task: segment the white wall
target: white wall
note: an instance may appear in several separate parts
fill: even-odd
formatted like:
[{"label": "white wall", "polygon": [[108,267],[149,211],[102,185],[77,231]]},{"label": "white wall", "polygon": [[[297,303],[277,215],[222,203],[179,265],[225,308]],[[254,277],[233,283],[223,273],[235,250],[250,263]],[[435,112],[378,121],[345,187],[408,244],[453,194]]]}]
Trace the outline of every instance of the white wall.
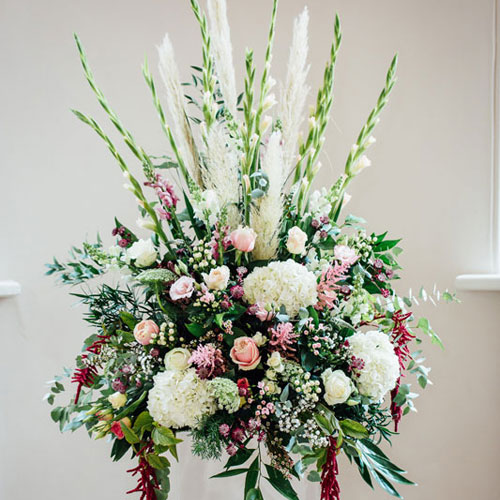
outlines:
[{"label": "white wall", "polygon": [[[187,78],[188,65],[200,62],[199,34],[186,1],[78,0],[1,0],[0,5],[0,278],[16,279],[23,284],[23,295],[0,302],[0,496],[4,500],[123,499],[125,489],[133,484],[125,473],[126,463],[110,464],[107,443],[92,443],[82,432],[61,436],[48,417],[48,407],[41,402],[45,382],[65,364],[69,365],[88,332],[65,289],[53,287],[52,279],[43,277],[43,266],[54,254],[63,259],[68,247],[99,231],[107,238],[115,214],[131,225],[136,217],[132,197],[122,189],[120,172],[100,141],[68,112],[71,106],[90,113],[111,131],[83,78],[71,34],[78,31],[86,47],[97,78],[116,110],[148,152],[161,153],[166,146],[139,69],[145,53],[155,65],[155,46],[169,30]],[[371,153],[373,165],[353,186],[350,210],[369,219],[369,227],[404,237],[406,278],[399,284],[402,291],[436,282],[442,287],[452,287],[457,273],[489,270],[493,14],[494,0],[314,0],[310,2],[312,59],[311,82],[318,85],[328,51],[334,10],[339,10],[344,26],[344,42],[337,69],[336,103],[323,162],[322,182],[331,182],[339,173],[350,146],[376,98],[394,50],[400,53],[399,82],[376,134],[378,142]],[[499,463],[497,416],[500,406],[498,388],[499,294],[462,294],[463,304],[426,310],[447,345],[445,353],[428,346],[434,384],[418,402],[419,414],[408,417],[391,453],[421,486],[404,490],[405,499],[491,499],[497,496],[496,476]],[[192,460],[186,447],[182,453],[183,467],[174,470],[172,499],[231,499],[241,495],[238,478],[228,484],[205,478],[219,466]],[[235,52],[240,57],[246,44],[263,54],[270,0],[229,0]],[[300,11],[304,0],[281,0],[273,75],[283,75],[292,18]],[[345,500],[362,500],[371,493],[345,462],[340,477]],[[303,498],[319,499],[317,488],[309,487]],[[387,498],[378,491],[371,499]]]}]

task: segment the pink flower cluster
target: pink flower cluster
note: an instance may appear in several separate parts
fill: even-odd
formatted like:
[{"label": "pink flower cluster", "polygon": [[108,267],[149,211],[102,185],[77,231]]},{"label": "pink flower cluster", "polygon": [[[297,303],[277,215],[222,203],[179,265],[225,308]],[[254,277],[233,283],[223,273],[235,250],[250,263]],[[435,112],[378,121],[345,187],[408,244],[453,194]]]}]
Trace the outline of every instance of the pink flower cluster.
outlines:
[{"label": "pink flower cluster", "polygon": [[297,350],[292,347],[296,342],[299,335],[293,331],[293,324],[288,322],[278,324],[276,328],[270,328],[269,331],[271,335],[270,345],[278,350],[282,351],[283,353],[290,352],[294,352]]},{"label": "pink flower cluster", "polygon": [[171,211],[172,207],[174,211],[179,200],[174,191],[173,185],[166,179],[161,176],[161,174],[156,174],[156,182],[145,182],[146,186],[154,188],[162,206],[156,208],[157,211],[161,219],[167,220],[171,220],[172,216]]},{"label": "pink flower cluster", "polygon": [[196,366],[196,372],[201,379],[207,379],[216,377],[222,375],[226,370],[226,363],[221,351],[209,343],[205,345],[200,345],[192,354],[188,362]]}]

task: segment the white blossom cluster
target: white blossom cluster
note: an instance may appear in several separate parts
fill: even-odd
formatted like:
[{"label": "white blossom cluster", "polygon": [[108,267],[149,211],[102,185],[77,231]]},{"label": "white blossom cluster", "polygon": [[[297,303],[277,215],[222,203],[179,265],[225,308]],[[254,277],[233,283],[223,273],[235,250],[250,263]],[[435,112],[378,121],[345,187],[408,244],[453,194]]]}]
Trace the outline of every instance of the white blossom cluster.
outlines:
[{"label": "white blossom cluster", "polygon": [[399,362],[392,345],[388,336],[382,332],[376,331],[370,331],[365,333],[361,332],[356,333],[348,339],[352,354],[363,361],[363,367],[355,370],[355,382],[360,393],[368,397],[374,401],[381,401],[387,392],[394,388],[400,375]]},{"label": "white blossom cluster", "polygon": [[316,304],[317,300],[317,284],[315,275],[297,262],[290,260],[279,262],[272,262],[268,266],[256,268],[244,281],[245,298],[249,304],[257,304],[272,305],[278,309],[283,305],[289,317],[295,317],[301,308]]},{"label": "white blossom cluster", "polygon": [[148,410],[155,421],[166,427],[179,429],[185,427],[196,428],[201,417],[212,414],[217,410],[216,402],[208,381],[199,379],[194,368],[190,368],[186,370],[167,370],[158,374],[153,379],[155,384],[149,393]]}]

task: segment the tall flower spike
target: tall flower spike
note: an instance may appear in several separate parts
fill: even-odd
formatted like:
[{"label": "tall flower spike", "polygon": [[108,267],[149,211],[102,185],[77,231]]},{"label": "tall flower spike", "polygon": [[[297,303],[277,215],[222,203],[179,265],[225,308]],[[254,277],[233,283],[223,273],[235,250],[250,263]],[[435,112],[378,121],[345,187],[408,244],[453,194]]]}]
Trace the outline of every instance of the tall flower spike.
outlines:
[{"label": "tall flower spike", "polygon": [[282,90],[282,96],[279,114],[282,121],[283,140],[284,148],[284,160],[286,171],[289,172],[293,163],[296,158],[296,151],[300,127],[303,120],[303,112],[307,95],[310,89],[306,82],[307,77],[309,70],[309,65],[307,65],[308,45],[308,32],[309,14],[306,7],[300,16],[295,19],[294,24],[292,44],[290,50],[286,80]]},{"label": "tall flower spike", "polygon": [[266,195],[259,199],[257,204],[252,210],[251,224],[257,235],[253,257],[258,260],[271,259],[275,257],[278,249],[279,239],[278,239],[283,210],[283,206],[281,192],[284,180],[283,150],[281,144],[281,132],[275,131],[270,137],[267,149],[264,155],[262,165],[262,170],[268,176],[269,182],[269,186]]},{"label": "tall flower spike", "polygon": [[193,179],[197,184],[201,185],[201,176],[197,154],[193,136],[189,125],[184,106],[184,98],[180,81],[179,74],[175,59],[174,51],[168,34],[166,34],[162,44],[158,49],[160,61],[159,66],[160,73],[165,86],[168,111],[172,120],[174,137],[181,156],[186,165],[188,171]]},{"label": "tall flower spike", "polygon": [[202,178],[206,188],[214,190],[217,195],[220,206],[225,208],[227,212],[227,223],[232,230],[237,227],[241,222],[238,208],[240,183],[239,178],[238,156],[230,138],[224,128],[221,124],[214,124],[208,132],[206,138],[205,161],[206,167],[202,169]]},{"label": "tall flower spike", "polygon": [[237,109],[237,97],[231,40],[230,35],[230,29],[227,17],[227,9],[226,0],[208,0],[208,15],[210,26],[210,35],[217,74],[222,95],[227,108],[235,118]]}]

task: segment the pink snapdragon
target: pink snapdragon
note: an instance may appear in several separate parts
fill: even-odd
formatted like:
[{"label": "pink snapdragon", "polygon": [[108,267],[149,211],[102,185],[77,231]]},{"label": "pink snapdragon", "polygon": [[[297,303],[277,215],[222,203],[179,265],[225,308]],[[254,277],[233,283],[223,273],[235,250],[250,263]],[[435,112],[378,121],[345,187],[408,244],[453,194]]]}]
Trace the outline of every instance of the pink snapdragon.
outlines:
[{"label": "pink snapdragon", "polygon": [[176,195],[172,184],[159,173],[156,176],[156,182],[144,182],[145,185],[154,189],[162,205],[156,209],[161,219],[168,220],[172,219],[172,209],[175,211],[179,199]]}]

